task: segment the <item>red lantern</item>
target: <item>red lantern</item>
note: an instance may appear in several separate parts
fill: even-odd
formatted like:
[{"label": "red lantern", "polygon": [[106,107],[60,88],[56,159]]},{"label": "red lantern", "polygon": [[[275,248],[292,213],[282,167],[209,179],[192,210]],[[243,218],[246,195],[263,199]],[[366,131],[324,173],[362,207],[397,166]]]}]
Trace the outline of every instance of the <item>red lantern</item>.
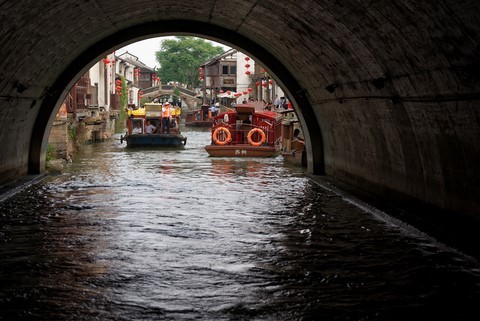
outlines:
[{"label": "red lantern", "polygon": [[119,79],[118,78],[115,82],[117,86],[121,86],[122,85],[122,81]]},{"label": "red lantern", "polygon": [[230,95],[231,95],[231,91],[227,91],[227,94]]},{"label": "red lantern", "polygon": [[258,86],[256,87],[260,86],[260,81],[256,81],[258,82],[255,82],[255,86]]},{"label": "red lantern", "polygon": [[114,59],[110,61],[113,65],[114,64],[116,63],[116,60]]},{"label": "red lantern", "polygon": [[243,91],[243,94],[246,95],[248,94],[248,91]]},{"label": "red lantern", "polygon": [[267,85],[267,82],[263,82],[262,85],[264,87],[268,86]]},{"label": "red lantern", "polygon": [[248,92],[253,92],[253,88],[249,87],[251,88],[248,88]]},{"label": "red lantern", "polygon": [[246,75],[250,75],[251,73],[248,69],[245,73]]},{"label": "red lantern", "polygon": [[249,57],[245,57],[245,60],[248,61],[251,59]]},{"label": "red lantern", "polygon": [[143,91],[139,91],[138,93],[139,95],[143,95]]},{"label": "red lantern", "polygon": [[247,63],[246,65],[245,63],[245,67],[248,69],[250,66],[251,65]]},{"label": "red lantern", "polygon": [[117,92],[121,92],[122,88],[121,86],[116,86],[115,88]]},{"label": "red lantern", "polygon": [[103,59],[103,63],[106,65],[110,63],[110,59],[109,61],[108,57],[107,57]]}]

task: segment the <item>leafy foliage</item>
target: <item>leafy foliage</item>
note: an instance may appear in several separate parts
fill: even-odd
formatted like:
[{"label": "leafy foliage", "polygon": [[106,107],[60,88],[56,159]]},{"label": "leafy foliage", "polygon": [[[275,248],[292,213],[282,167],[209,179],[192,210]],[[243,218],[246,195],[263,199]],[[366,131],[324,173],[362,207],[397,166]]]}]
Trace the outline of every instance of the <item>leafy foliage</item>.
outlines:
[{"label": "leafy foliage", "polygon": [[128,96],[127,89],[127,84],[125,76],[121,76],[121,85],[120,106],[120,111],[119,116],[115,124],[115,133],[119,133],[123,131],[126,124],[126,120],[127,114],[126,116],[127,100]]},{"label": "leafy foliage", "polygon": [[48,162],[54,159],[55,147],[53,145],[49,144],[47,144],[46,155],[46,162]]},{"label": "leafy foliage", "polygon": [[127,84],[126,79],[122,74],[121,79],[121,93],[120,100],[121,104],[120,109],[123,110],[127,107],[127,100],[128,96],[127,89]]},{"label": "leafy foliage", "polygon": [[164,84],[170,81],[178,81],[192,88],[198,86],[200,82],[198,79],[198,69],[200,65],[225,51],[222,47],[213,45],[209,42],[199,38],[186,36],[181,36],[174,39],[167,39],[162,41],[160,51],[156,51],[156,58],[160,65],[158,73]]}]

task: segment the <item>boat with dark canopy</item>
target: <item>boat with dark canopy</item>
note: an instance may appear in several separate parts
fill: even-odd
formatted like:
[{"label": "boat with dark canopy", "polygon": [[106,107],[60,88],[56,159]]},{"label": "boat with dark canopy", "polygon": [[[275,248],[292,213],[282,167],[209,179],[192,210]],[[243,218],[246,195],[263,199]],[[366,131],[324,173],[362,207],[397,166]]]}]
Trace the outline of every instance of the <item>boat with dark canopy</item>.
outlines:
[{"label": "boat with dark canopy", "polygon": [[[186,144],[187,138],[180,133],[180,127],[178,121],[174,116],[170,117],[169,124],[169,128],[168,132],[162,128],[162,103],[148,103],[143,106],[145,107],[134,110],[128,110],[127,127],[127,133],[121,137],[121,142],[126,141],[127,147],[175,147],[182,148]],[[155,128],[151,132],[146,128],[150,125]]]}]

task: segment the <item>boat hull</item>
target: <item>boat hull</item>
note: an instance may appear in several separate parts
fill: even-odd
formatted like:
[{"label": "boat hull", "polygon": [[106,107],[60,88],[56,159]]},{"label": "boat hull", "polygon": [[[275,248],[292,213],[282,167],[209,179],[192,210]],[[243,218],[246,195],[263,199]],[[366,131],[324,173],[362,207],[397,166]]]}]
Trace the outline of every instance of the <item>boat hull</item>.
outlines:
[{"label": "boat hull", "polygon": [[304,151],[300,151],[290,150],[288,151],[284,151],[283,150],[282,155],[285,161],[294,165],[298,166],[302,166],[306,167],[306,156]]},{"label": "boat hull", "polygon": [[128,147],[175,147],[182,148],[186,143],[187,138],[181,135],[177,134],[131,134],[133,135],[128,135],[123,138],[126,142]]},{"label": "boat hull", "polygon": [[276,147],[266,146],[255,146],[238,144],[236,145],[222,145],[224,146],[216,145],[207,145],[205,148],[209,155],[215,157],[271,157],[276,155],[280,152]]}]

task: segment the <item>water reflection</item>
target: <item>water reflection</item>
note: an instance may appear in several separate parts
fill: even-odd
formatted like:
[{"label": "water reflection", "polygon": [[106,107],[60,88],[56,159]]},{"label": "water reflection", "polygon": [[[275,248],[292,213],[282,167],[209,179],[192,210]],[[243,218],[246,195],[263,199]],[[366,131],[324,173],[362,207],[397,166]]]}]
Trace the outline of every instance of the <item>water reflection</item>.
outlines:
[{"label": "water reflection", "polygon": [[304,177],[300,169],[285,167],[281,158],[256,159],[209,158],[203,148],[209,141],[209,132],[186,132],[188,143],[184,150],[128,150],[116,143],[89,147],[64,175],[56,176],[0,205],[0,320],[272,320],[436,320],[440,319],[467,320],[467,314],[475,312],[480,293],[480,274],[477,263],[426,238],[379,219],[332,192],[321,188]]}]

